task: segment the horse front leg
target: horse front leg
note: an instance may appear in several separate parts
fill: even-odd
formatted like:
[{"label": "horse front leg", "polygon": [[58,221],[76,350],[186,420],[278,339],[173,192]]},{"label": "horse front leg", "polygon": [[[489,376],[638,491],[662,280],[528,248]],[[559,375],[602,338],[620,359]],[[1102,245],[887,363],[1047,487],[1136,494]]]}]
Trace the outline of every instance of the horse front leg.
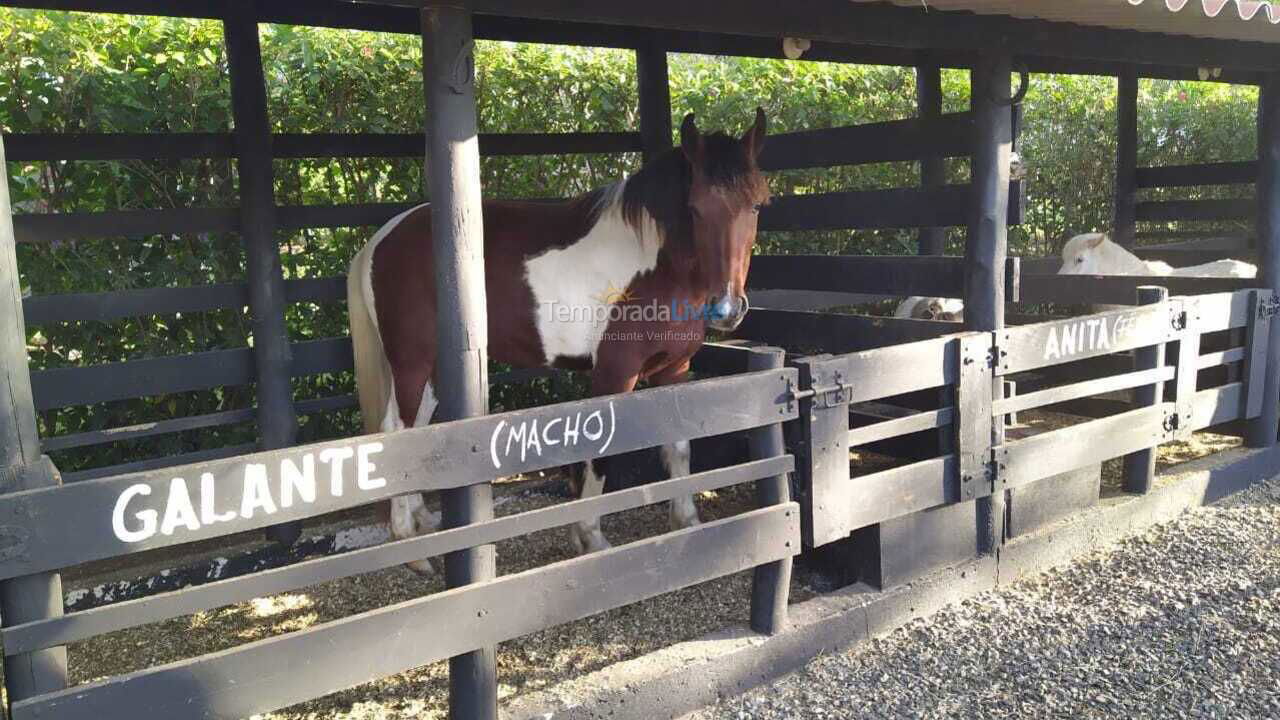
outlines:
[{"label": "horse front leg", "polygon": [[[688,476],[691,472],[691,448],[689,440],[682,440],[661,447],[661,455],[662,463],[667,479]],[[669,501],[669,526],[671,530],[685,529],[699,525],[701,521],[692,495],[685,495]],[[674,384],[687,380],[690,361],[685,361],[653,376],[651,383],[655,386]]]},{"label": "horse front leg", "polygon": [[[638,373],[614,368],[612,364],[600,363],[592,372],[592,396],[599,396],[627,392],[633,389],[638,379]],[[571,541],[577,554],[597,552],[611,547],[601,529],[600,518],[596,516],[588,520],[579,521],[571,527]],[[576,471],[580,473],[580,500],[603,494],[606,480],[605,468],[601,458],[578,463]]]}]

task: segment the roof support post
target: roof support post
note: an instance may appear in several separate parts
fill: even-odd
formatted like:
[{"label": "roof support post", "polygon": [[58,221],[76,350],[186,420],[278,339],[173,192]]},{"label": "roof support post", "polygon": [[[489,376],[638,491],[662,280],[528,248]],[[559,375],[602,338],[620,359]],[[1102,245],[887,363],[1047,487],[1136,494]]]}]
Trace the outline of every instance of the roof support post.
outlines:
[{"label": "roof support post", "polygon": [[667,54],[656,38],[656,33],[649,33],[645,43],[636,49],[636,57],[639,109],[639,125],[644,161],[648,162],[672,146],[672,115]]},{"label": "roof support post", "polygon": [[[436,390],[439,403],[435,417],[443,422],[487,414],[488,408],[487,323],[480,171],[474,75],[474,44],[471,12],[457,7],[440,5],[422,9],[423,70],[426,105],[426,174],[431,215],[437,299],[438,349]],[[454,720],[497,720],[496,651],[494,645],[450,659],[450,717]],[[492,485],[484,483],[443,493],[443,528],[452,528],[493,519]],[[445,558],[446,583],[450,588],[493,579],[496,573],[495,547],[489,545],[452,553]]]},{"label": "roof support post", "polygon": [[[1259,95],[1258,118],[1258,173],[1256,192],[1258,213],[1256,230],[1260,286],[1280,293],[1280,73],[1272,73],[1266,78]],[[1252,448],[1267,448],[1276,445],[1280,424],[1280,325],[1273,321],[1271,325],[1261,415],[1249,423],[1248,443]]]},{"label": "roof support post", "polygon": [[[1013,136],[1010,87],[1011,59],[1007,54],[984,55],[971,71],[971,102],[975,125],[975,142],[971,161],[973,216],[966,245],[965,306],[965,330],[995,331],[1005,327],[1005,274],[1011,153]],[[990,475],[995,487],[990,495],[977,500],[978,542],[980,553],[995,554],[1004,537],[1005,493],[996,472]],[[992,382],[992,400],[997,401],[1003,398],[1003,383]],[[993,443],[998,443],[1003,435],[1003,422],[993,423]]]},{"label": "roof support post", "polygon": [[1139,83],[1136,67],[1127,64],[1122,70],[1117,82],[1117,150],[1114,209],[1114,241],[1126,247],[1131,247],[1134,243],[1136,227],[1137,161],[1137,106]]},{"label": "roof support post", "polygon": [[[918,110],[917,115],[923,119],[936,119],[941,117],[943,108],[943,97],[941,83],[941,69],[939,63],[928,61],[915,67]],[[924,227],[919,230],[918,239],[918,255],[945,255],[946,228],[938,227]],[[940,157],[926,157],[920,161],[921,186],[925,188],[935,188],[945,184],[945,160]]]},{"label": "roof support post", "polygon": [[[40,449],[30,379],[16,250],[6,175],[0,172],[0,367],[7,391],[0,395],[0,462],[3,468],[4,492],[13,492],[58,484],[57,476],[51,472],[24,472],[40,463]],[[0,613],[6,626],[63,615],[63,596],[59,573],[41,573],[0,582]],[[64,646],[6,657],[4,661],[5,683],[10,703],[65,688],[67,684],[67,655]],[[3,142],[0,138],[0,169],[5,167]]]},{"label": "roof support post", "polygon": [[[240,194],[240,234],[245,248],[249,303],[251,313],[257,402],[257,421],[262,450],[294,446],[298,428],[292,397],[292,355],[285,319],[285,290],[277,232],[271,130],[267,114],[266,95],[258,27],[251,3],[231,3],[223,23],[230,75],[237,169]],[[267,537],[289,547],[300,535],[301,523],[293,522],[267,528]]]}]

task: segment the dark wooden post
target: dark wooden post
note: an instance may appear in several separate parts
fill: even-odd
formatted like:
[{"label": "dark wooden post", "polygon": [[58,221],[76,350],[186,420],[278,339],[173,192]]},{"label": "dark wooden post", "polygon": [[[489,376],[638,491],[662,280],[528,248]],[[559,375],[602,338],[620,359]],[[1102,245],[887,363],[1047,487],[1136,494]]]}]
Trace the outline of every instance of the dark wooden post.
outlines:
[{"label": "dark wooden post", "polygon": [[[1280,292],[1280,74],[1270,74],[1263,83],[1259,99],[1258,122],[1258,176],[1256,186],[1258,212],[1256,229],[1259,265],[1259,285]],[[1272,320],[1261,415],[1249,423],[1248,444],[1256,448],[1272,447],[1276,444],[1280,423],[1280,324]]]},{"label": "dark wooden post", "polygon": [[[943,106],[940,65],[930,62],[916,67],[918,117],[925,119],[936,119],[941,117]],[[927,227],[919,229],[918,244],[918,255],[945,255],[946,229],[941,227]],[[921,159],[921,185],[925,188],[939,187],[945,184],[945,159],[940,157],[926,157]]]},{"label": "dark wooden post", "polygon": [[[268,117],[258,27],[250,3],[232,3],[224,20],[224,38],[228,55],[240,195],[241,238],[245,246],[249,302],[251,310],[257,398],[257,419],[262,449],[276,449],[294,445],[298,427],[292,399],[291,380],[292,355],[285,320],[285,290],[277,236],[271,133]],[[267,537],[291,546],[300,533],[301,523],[294,522],[268,528]]]},{"label": "dark wooden post", "polygon": [[[751,628],[757,632],[773,635],[786,627],[789,590],[793,559],[789,558],[756,567],[753,574],[751,613]],[[749,437],[750,459],[755,460],[781,456],[785,451],[782,425],[778,423],[751,430]],[[757,501],[759,508],[790,502],[790,487],[786,474],[757,482]],[[749,372],[781,369],[785,362],[785,353],[781,348],[771,347],[754,347],[748,359]]]},{"label": "dark wooden post", "polygon": [[[488,410],[487,319],[483,253],[484,249],[474,73],[472,13],[455,7],[437,6],[422,10],[423,67],[426,104],[426,175],[431,205],[439,341],[436,390],[439,402],[436,417],[446,421],[482,415]],[[450,716],[455,720],[495,720],[497,716],[495,647],[491,646],[450,659]],[[492,487],[485,483],[443,493],[443,527],[450,528],[493,519]],[[492,579],[497,571],[494,547],[490,545],[450,554],[445,558],[446,584],[451,588]]]},{"label": "dark wooden post", "polygon": [[1117,87],[1117,166],[1115,184],[1114,240],[1125,247],[1134,245],[1136,226],[1136,202],[1137,184],[1136,179],[1137,157],[1137,103],[1139,82],[1136,68],[1130,65],[1124,68],[1118,78]]},{"label": "dark wooden post", "polygon": [[[58,484],[51,466],[41,461],[26,349],[26,338],[7,179],[3,143],[0,139],[0,298],[0,369],[5,374],[5,391],[0,399],[0,459],[3,463],[3,492],[14,492]],[[0,582],[0,610],[5,627],[63,615],[63,598],[60,574],[42,573]],[[5,681],[9,703],[65,688],[67,684],[67,658],[65,648],[59,647],[6,657],[4,663]]]},{"label": "dark wooden post", "polygon": [[645,163],[672,146],[672,113],[670,97],[668,64],[666,51],[652,37],[648,37],[642,46],[636,49],[637,76],[639,107],[639,127]]},{"label": "dark wooden post", "polygon": [[[1156,455],[1156,448],[1149,448],[1124,456],[1123,482],[1125,490],[1132,493],[1144,494],[1150,491],[1154,479]],[[1163,343],[1133,351],[1134,370],[1149,370],[1163,367],[1165,363],[1165,346]],[[1144,407],[1158,404],[1163,398],[1163,382],[1158,382],[1151,385],[1142,386],[1134,389],[1133,402],[1134,407]],[[1168,301],[1169,293],[1166,288],[1154,286],[1142,286],[1137,289],[1137,305],[1147,305]]]},{"label": "dark wooden post", "polygon": [[[1009,110],[1011,61],[1008,55],[991,55],[982,57],[971,73],[971,101],[975,125],[975,143],[971,162],[973,217],[966,246],[965,324],[966,330],[995,331],[1005,327],[1005,274],[1011,149],[1012,145],[1012,114]],[[991,554],[997,551],[1004,535],[1005,492],[997,476],[993,493],[977,500],[978,538],[980,551]],[[992,382],[993,401],[1003,398],[1003,387],[1000,382]],[[994,436],[1003,434],[1003,422],[992,424]]]}]

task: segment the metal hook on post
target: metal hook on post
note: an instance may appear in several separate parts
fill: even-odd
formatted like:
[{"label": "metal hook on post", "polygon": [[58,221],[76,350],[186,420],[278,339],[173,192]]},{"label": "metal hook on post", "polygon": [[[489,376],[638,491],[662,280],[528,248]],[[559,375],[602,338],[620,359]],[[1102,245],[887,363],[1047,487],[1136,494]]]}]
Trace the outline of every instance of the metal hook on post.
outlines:
[{"label": "metal hook on post", "polygon": [[1029,86],[1029,71],[1025,64],[1020,64],[1012,69],[1019,74],[1020,81],[1018,89],[1011,98],[1004,98],[1000,96],[998,86],[994,84],[990,85],[990,91],[991,97],[997,105],[1004,106],[1014,106],[1022,103],[1027,93]]}]

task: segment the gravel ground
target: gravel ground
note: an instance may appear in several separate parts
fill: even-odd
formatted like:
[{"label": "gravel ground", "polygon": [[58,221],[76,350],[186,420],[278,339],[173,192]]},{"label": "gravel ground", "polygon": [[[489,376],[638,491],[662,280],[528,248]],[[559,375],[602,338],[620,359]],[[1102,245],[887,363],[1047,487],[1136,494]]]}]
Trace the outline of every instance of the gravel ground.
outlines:
[{"label": "gravel ground", "polygon": [[1280,477],[1214,506],[1203,508],[1053,572],[962,603],[843,654],[820,658],[783,680],[690,716],[687,720],[765,720],[779,718],[1106,717],[1280,718]]}]

